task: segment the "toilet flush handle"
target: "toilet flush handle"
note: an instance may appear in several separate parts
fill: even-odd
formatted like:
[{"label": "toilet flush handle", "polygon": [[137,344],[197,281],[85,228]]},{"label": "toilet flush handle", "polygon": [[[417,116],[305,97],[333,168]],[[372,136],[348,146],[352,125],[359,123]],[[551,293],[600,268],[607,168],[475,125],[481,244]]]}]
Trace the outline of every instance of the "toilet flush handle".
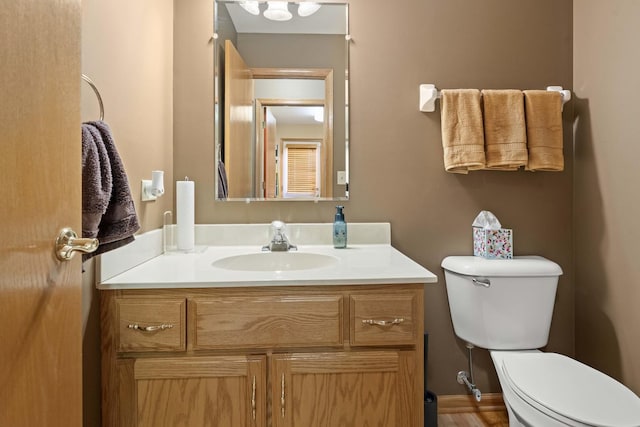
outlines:
[{"label": "toilet flush handle", "polygon": [[488,288],[492,285],[491,284],[490,279],[486,278],[477,278],[473,277],[472,280],[472,281],[476,286],[480,286]]}]

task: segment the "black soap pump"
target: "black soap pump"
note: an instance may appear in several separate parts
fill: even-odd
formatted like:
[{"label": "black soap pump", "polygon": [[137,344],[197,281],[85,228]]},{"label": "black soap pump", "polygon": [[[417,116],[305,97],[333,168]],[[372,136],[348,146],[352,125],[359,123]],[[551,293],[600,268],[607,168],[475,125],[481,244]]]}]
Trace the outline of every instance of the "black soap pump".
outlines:
[{"label": "black soap pump", "polygon": [[344,207],[342,206],[336,206],[336,211],[334,223],[333,228],[333,242],[334,248],[346,248],[347,244],[347,224],[346,224],[343,211]]}]

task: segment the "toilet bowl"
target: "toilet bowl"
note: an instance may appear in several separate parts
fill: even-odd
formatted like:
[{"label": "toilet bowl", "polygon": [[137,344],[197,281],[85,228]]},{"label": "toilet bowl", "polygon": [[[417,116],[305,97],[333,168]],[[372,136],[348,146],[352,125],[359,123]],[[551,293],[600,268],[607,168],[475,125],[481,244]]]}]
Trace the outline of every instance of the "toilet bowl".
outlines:
[{"label": "toilet bowl", "polygon": [[558,278],[563,272],[557,264],[541,257],[516,257],[512,260],[488,260],[478,257],[461,257],[446,257],[441,264],[444,269],[451,316],[456,335],[468,343],[489,350],[501,385],[511,427],[524,426],[544,427],[565,426],[640,427],[640,398],[622,384],[595,369],[563,355],[538,351],[547,344]]},{"label": "toilet bowl", "polygon": [[504,399],[509,411],[511,426],[640,426],[640,399],[629,389],[612,378],[590,367],[563,355],[536,351],[490,351],[502,389]]}]

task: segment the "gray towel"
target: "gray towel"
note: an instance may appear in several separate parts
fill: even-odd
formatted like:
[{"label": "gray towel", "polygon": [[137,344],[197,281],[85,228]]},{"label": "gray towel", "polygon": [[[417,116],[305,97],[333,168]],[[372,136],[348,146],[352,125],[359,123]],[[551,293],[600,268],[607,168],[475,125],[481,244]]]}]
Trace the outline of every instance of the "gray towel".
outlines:
[{"label": "gray towel", "polygon": [[99,132],[94,126],[82,123],[82,237],[96,237],[101,219],[107,209],[112,191],[112,172],[107,152]]},{"label": "gray towel", "polygon": [[[100,243],[97,251],[82,258],[86,260],[91,257],[127,244],[134,240],[133,234],[138,231],[140,227],[124,166],[119,156],[110,129],[104,121],[94,121],[86,123],[98,146],[102,143],[107,156],[111,174],[112,186],[106,209],[102,215],[95,235],[93,230],[83,224],[83,237],[97,237]],[[94,204],[102,206],[103,194],[92,194],[88,192],[87,197],[97,199],[97,202],[87,201],[86,206]],[[104,171],[89,171],[85,174],[89,177],[104,174]],[[101,168],[107,168],[101,164]],[[85,175],[83,170],[83,180]],[[83,199],[85,194],[83,189]],[[88,234],[84,235],[85,230]]]},{"label": "gray towel", "polygon": [[218,192],[217,197],[221,200],[227,199],[228,195],[228,188],[226,171],[224,163],[220,160],[218,160]]}]

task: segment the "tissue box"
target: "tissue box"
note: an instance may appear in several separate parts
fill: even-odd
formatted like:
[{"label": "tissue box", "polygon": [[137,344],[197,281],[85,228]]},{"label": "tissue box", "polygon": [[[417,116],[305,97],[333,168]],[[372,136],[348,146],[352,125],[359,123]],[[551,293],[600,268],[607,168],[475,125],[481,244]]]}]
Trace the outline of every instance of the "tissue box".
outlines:
[{"label": "tissue box", "polygon": [[513,250],[512,229],[487,230],[479,227],[473,227],[474,256],[479,256],[490,259],[513,259]]}]

